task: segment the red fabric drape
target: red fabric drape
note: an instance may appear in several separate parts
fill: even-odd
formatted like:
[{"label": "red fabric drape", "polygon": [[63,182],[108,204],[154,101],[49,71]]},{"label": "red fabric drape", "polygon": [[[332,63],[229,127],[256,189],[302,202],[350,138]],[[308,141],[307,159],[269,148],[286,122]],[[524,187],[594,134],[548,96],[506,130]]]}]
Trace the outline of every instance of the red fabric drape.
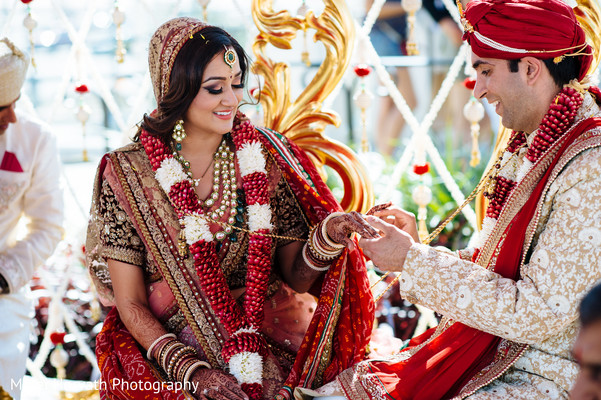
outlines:
[{"label": "red fabric drape", "polygon": [[[373,327],[375,308],[362,254],[357,246],[353,251],[344,250],[343,254],[330,268],[322,284],[317,308],[297,355],[292,370],[280,395],[284,398],[290,398],[295,386],[312,388],[316,383],[323,384],[333,380],[339,373],[365,358],[366,349]],[[288,162],[277,154],[277,149],[269,144],[266,136],[262,136],[263,143],[273,155],[299,201],[311,223],[316,223],[330,213],[336,211],[342,211],[339,205],[311,162],[303,151],[291,141],[289,147],[302,167],[309,175],[316,189],[307,186],[307,181],[293,171]],[[323,372],[323,377],[319,377],[320,356],[325,348],[323,341],[326,333],[332,335],[333,340],[329,365]],[[341,304],[339,316],[331,315],[331,311],[336,309],[337,303]]]},{"label": "red fabric drape", "polygon": [[101,399],[121,399],[144,400],[152,399],[169,400],[182,400],[190,397],[185,395],[183,391],[173,391],[174,386],[157,378],[145,357],[140,351],[137,343],[120,320],[117,308],[113,307],[105,319],[102,331],[98,335],[96,339],[96,352],[99,369],[101,373],[101,380],[99,386]]}]

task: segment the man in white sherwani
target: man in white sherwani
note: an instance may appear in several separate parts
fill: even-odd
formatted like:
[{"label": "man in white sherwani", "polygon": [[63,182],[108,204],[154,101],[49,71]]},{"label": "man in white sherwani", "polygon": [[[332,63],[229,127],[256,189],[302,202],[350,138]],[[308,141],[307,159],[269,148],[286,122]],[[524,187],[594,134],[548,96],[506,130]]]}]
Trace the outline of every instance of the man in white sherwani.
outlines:
[{"label": "man in white sherwani", "polygon": [[[34,315],[33,301],[30,297],[29,283],[36,267],[42,264],[53,252],[62,235],[63,199],[59,184],[60,166],[55,139],[44,125],[15,110],[29,63],[29,58],[8,39],[4,38],[0,40],[0,321],[0,386],[15,399],[20,399],[28,353],[32,319]],[[16,231],[22,218],[26,218],[26,232],[22,235]]]}]

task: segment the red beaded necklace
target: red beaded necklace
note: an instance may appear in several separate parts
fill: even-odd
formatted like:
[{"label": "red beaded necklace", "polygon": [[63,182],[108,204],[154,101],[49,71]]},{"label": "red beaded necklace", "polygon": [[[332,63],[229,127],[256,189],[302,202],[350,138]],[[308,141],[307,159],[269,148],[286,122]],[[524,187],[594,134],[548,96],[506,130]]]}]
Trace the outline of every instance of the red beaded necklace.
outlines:
[{"label": "red beaded necklace", "polygon": [[[262,399],[262,378],[256,379],[262,376],[262,360],[266,354],[266,342],[259,332],[264,316],[263,308],[267,291],[268,278],[271,268],[271,237],[265,235],[270,230],[260,229],[250,235],[247,260],[246,290],[242,309],[236,302],[232,296],[223,272],[220,267],[214,241],[199,240],[189,246],[200,283],[215,313],[225,328],[230,338],[223,344],[222,355],[227,363],[235,356],[245,353],[254,353],[260,356],[260,365],[253,366],[260,371],[252,371],[246,376],[245,364],[239,376],[232,372],[242,385],[242,389],[253,399]],[[169,191],[168,196],[180,220],[186,216],[203,214],[201,203],[189,179],[183,179],[172,185]],[[242,177],[242,183],[245,194],[247,205],[269,205],[268,190],[268,179],[265,172],[253,172]],[[164,161],[173,157],[168,147],[159,139],[143,131],[140,138],[155,173]],[[232,138],[237,152],[246,145],[260,142],[257,132],[248,120],[240,121],[237,116],[232,133]],[[230,362],[230,370],[236,369]]]},{"label": "red beaded necklace", "polygon": [[[524,157],[534,165],[556,140],[557,141],[573,123],[578,110],[583,102],[583,96],[578,91],[571,87],[564,87],[553,101],[547,113],[542,120],[536,133]],[[509,194],[516,185],[517,181],[501,176],[495,176],[495,186],[493,192],[484,194],[489,200],[489,205],[486,211],[486,217],[497,219],[507,199]],[[515,154],[526,144],[526,135],[522,132],[518,132],[514,131],[504,152]],[[498,169],[502,168],[498,162],[495,166]]]}]

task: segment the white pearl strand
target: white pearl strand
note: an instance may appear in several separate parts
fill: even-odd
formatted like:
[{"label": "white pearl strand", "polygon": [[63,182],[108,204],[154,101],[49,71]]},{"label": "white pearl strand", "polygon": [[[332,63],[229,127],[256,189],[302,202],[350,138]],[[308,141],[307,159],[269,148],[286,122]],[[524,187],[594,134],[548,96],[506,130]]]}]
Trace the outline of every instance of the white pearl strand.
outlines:
[{"label": "white pearl strand", "polygon": [[[221,186],[223,186],[223,194],[216,208],[211,212],[206,212],[205,217],[213,221],[218,222],[226,213],[229,207],[229,216],[227,222],[230,225],[234,225],[236,221],[237,207],[237,184],[234,154],[227,144],[226,140],[223,140],[214,155],[215,164],[213,174],[213,181],[212,192],[205,201],[198,199],[200,205],[208,211],[220,199]],[[181,163],[193,186],[198,186],[200,179],[193,178],[190,168],[190,163],[186,160],[178,153],[174,151],[173,156]],[[223,231],[219,231],[214,234],[214,238],[219,241],[224,240],[227,235],[231,234],[233,230],[231,226],[226,226]]]}]

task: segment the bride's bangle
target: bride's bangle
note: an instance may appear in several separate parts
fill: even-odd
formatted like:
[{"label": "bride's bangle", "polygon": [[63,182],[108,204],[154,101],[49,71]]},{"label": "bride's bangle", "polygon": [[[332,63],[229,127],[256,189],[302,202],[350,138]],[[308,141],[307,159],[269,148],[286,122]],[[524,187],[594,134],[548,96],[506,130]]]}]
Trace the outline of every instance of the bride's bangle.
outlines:
[{"label": "bride's bangle", "polygon": [[308,267],[316,271],[321,272],[327,271],[330,267],[331,259],[327,260],[321,260],[315,257],[308,243],[305,243],[301,251],[302,253],[303,259]]},{"label": "bride's bangle", "polygon": [[198,359],[195,363],[188,367],[183,378],[182,384],[183,383],[189,382],[189,380],[194,372],[200,368],[204,368],[209,369],[212,367],[209,363],[199,360]]},{"label": "bride's bangle", "polygon": [[151,360],[153,359],[153,355],[152,354],[154,350],[154,349],[159,343],[165,339],[170,338],[176,339],[176,335],[172,333],[167,333],[157,338],[149,347],[147,351],[147,359]]},{"label": "bride's bangle", "polygon": [[324,219],[320,222],[321,226],[321,235],[326,244],[333,248],[338,249],[342,249],[346,246],[343,244],[337,243],[333,241],[330,237],[327,232],[327,222],[334,218],[346,214],[343,212],[334,212],[330,214]]}]

